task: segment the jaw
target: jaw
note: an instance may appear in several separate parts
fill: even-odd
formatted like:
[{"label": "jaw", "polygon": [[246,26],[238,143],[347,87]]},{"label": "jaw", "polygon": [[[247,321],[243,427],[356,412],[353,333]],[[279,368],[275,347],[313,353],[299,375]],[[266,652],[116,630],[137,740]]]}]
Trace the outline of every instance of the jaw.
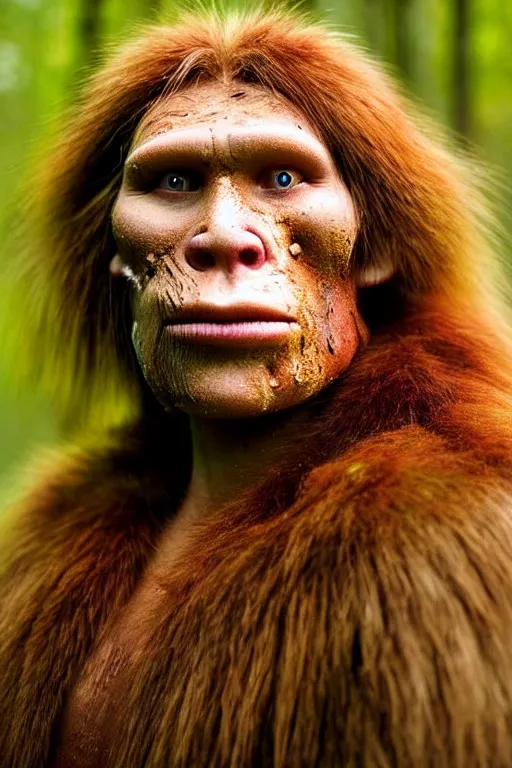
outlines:
[{"label": "jaw", "polygon": [[341,350],[337,342],[336,356],[328,350],[325,338],[317,338],[304,345],[304,333],[295,333],[293,341],[275,349],[227,349],[176,344],[165,350],[161,349],[157,359],[149,366],[144,367],[146,379],[157,397],[164,407],[176,407],[188,414],[203,418],[224,419],[252,418],[294,407],[311,399],[347,369],[359,347],[359,335],[355,325],[345,342],[345,349]]}]

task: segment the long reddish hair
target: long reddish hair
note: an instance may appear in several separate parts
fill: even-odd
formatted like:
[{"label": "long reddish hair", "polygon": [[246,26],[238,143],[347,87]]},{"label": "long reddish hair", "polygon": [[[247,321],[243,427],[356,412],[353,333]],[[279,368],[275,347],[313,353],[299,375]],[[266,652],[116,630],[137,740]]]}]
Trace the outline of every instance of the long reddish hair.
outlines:
[{"label": "long reddish hair", "polygon": [[[110,224],[111,210],[120,185],[124,160],[140,119],[157,100],[203,79],[258,83],[282,95],[301,110],[314,125],[332,153],[355,202],[361,226],[353,254],[354,271],[388,259],[396,268],[395,286],[406,304],[427,296],[450,307],[492,321],[496,333],[503,329],[504,312],[497,280],[498,262],[485,234],[486,209],[473,183],[478,171],[443,148],[424,119],[420,120],[390,82],[358,48],[334,31],[289,11],[234,13],[225,18],[210,14],[188,16],[178,25],[153,27],[122,47],[90,81],[72,119],[45,164],[38,205],[42,236],[27,263],[30,282],[38,294],[35,301],[38,350],[61,385],[60,401],[66,403],[64,383],[70,379],[58,373],[57,362],[64,362],[67,371],[72,371],[71,400],[84,396],[80,381],[99,382],[102,388],[117,370],[124,384],[141,379],[135,372],[129,337],[130,320],[125,286],[111,282],[107,268],[115,250]],[[372,328],[375,334],[379,325],[377,316]]]}]

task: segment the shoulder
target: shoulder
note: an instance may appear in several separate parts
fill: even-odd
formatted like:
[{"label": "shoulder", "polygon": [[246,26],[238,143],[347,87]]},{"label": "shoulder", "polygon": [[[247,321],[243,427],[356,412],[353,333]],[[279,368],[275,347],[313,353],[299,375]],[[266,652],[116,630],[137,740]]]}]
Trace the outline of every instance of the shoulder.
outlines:
[{"label": "shoulder", "polygon": [[383,436],[344,458],[315,469],[304,482],[283,563],[292,562],[291,553],[297,554],[287,580],[293,579],[286,607],[286,625],[297,646],[325,675],[326,703],[351,725],[337,727],[333,714],[331,735],[343,734],[344,760],[347,764],[364,755],[364,764],[381,764],[379,756],[387,755],[390,764],[427,765],[426,754],[437,765],[510,765],[512,746],[509,727],[512,710],[512,484],[510,478],[496,472],[477,455],[453,451],[443,440],[415,427]]},{"label": "shoulder", "polygon": [[385,528],[405,531],[410,529],[411,534],[420,535],[424,530],[461,531],[477,528],[484,534],[494,527],[505,530],[512,526],[512,450],[496,461],[493,452],[484,450],[478,442],[471,444],[457,436],[436,434],[417,425],[377,435],[361,442],[336,459],[315,468],[304,478],[296,504],[312,508],[321,526],[330,520],[334,527],[341,525],[347,534],[373,536],[378,541]]},{"label": "shoulder", "polygon": [[[512,473],[497,471],[477,452],[455,451],[444,439],[415,426],[377,437],[341,458],[317,468],[306,477],[295,506],[297,517],[289,533],[309,578],[331,579],[338,610],[344,613],[349,602],[362,624],[366,637],[386,643],[385,632],[403,634],[404,641],[429,649],[430,662],[438,652],[460,665],[463,661],[454,658],[455,646],[461,654],[471,651],[475,668],[482,665],[485,654],[476,658],[483,643],[504,650],[512,633]],[[512,654],[506,655],[512,677]],[[471,677],[469,666],[464,672]]]},{"label": "shoulder", "polygon": [[129,427],[42,452],[25,469],[15,498],[2,513],[2,545],[0,549],[0,578],[3,582],[15,573],[52,561],[68,562],[73,551],[75,559],[80,552],[90,552],[94,541],[99,549],[102,542],[130,535],[135,537],[137,528],[141,536],[145,535],[143,520],[148,528],[158,528],[162,518],[173,507],[172,490],[163,485],[162,476],[153,465],[153,453],[139,427]]}]

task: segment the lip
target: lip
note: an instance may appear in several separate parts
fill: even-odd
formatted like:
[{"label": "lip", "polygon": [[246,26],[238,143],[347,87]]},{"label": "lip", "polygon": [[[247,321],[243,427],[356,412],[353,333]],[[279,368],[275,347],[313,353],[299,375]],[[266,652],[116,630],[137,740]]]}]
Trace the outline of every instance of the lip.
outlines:
[{"label": "lip", "polygon": [[166,332],[175,339],[192,344],[227,347],[253,347],[272,346],[283,342],[298,326],[295,319],[287,313],[278,309],[259,305],[239,304],[226,306],[198,304],[184,307],[170,317],[166,326]]}]

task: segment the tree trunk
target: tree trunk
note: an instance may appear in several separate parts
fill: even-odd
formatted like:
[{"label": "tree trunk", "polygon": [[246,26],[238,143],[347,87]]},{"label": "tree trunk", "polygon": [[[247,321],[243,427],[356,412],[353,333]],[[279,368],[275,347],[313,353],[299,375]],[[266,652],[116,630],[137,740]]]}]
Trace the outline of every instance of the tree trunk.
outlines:
[{"label": "tree trunk", "polygon": [[384,54],[383,40],[385,36],[383,9],[382,0],[364,0],[364,12],[366,31],[366,35],[369,43],[372,50],[382,55]]},{"label": "tree trunk", "polygon": [[453,118],[454,126],[458,133],[467,138],[471,132],[470,95],[470,45],[469,0],[455,0],[454,9],[455,13],[454,24],[454,60],[453,83],[453,104],[454,114]]},{"label": "tree trunk", "polygon": [[102,0],[82,0],[78,25],[78,45],[79,49],[78,60],[79,67],[86,70],[93,66],[98,57],[101,35],[101,14]]},{"label": "tree trunk", "polygon": [[409,24],[409,19],[411,7],[411,0],[394,0],[393,7],[394,43],[396,64],[400,73],[405,81],[410,81],[411,75],[410,37]]}]

